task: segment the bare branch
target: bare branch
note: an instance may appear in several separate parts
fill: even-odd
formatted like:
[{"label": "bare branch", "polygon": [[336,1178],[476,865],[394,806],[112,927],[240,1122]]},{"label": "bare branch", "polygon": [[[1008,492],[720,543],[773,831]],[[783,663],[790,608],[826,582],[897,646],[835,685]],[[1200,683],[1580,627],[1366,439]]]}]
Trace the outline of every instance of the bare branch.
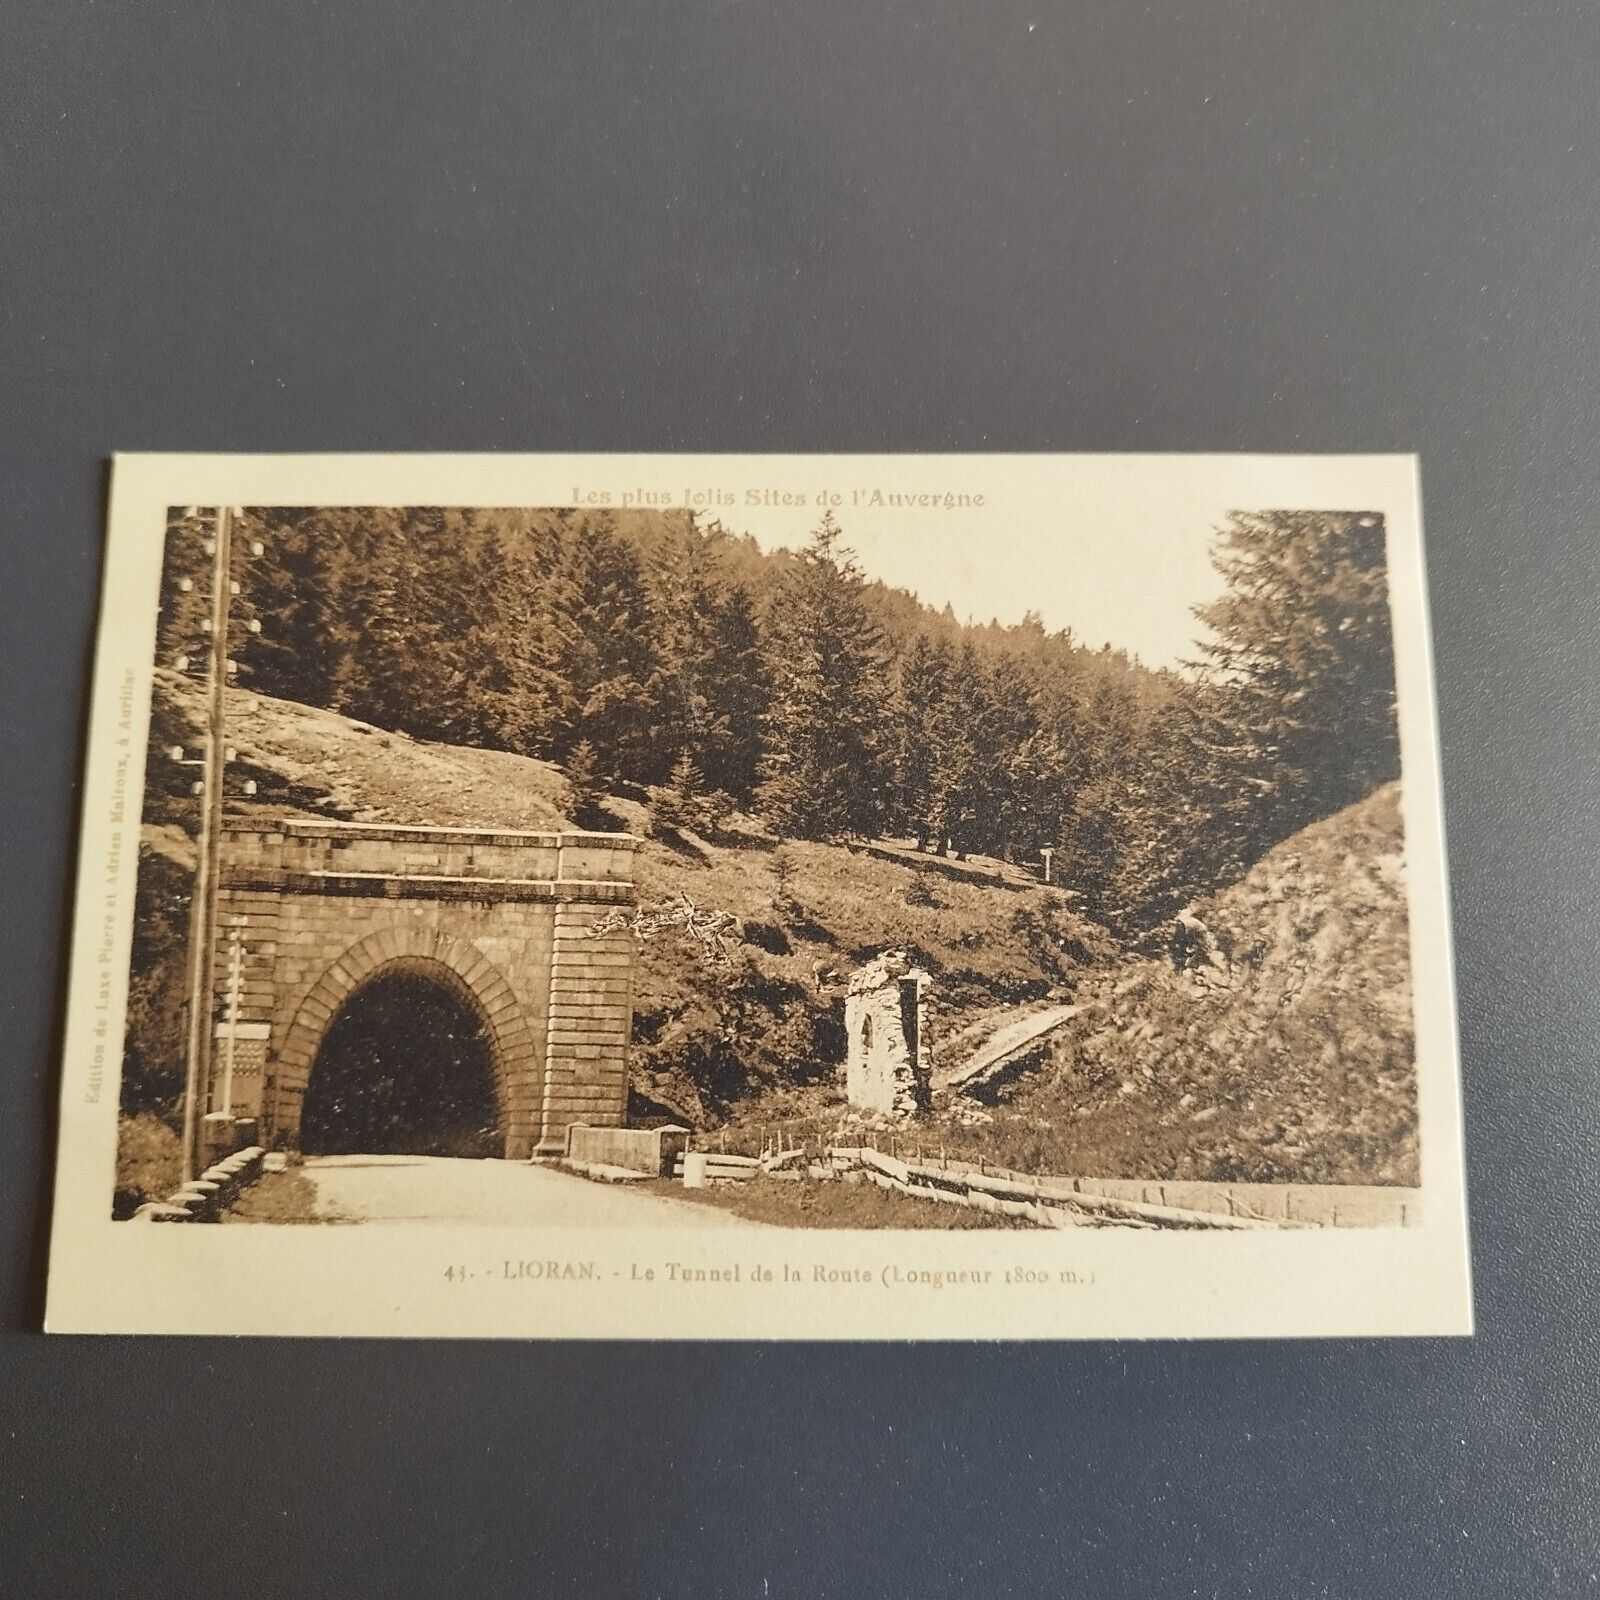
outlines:
[{"label": "bare branch", "polygon": [[622,909],[615,910],[589,928],[590,937],[598,937],[617,932],[628,932],[641,941],[655,938],[671,930],[682,930],[696,939],[706,960],[718,965],[729,965],[732,961],[725,936],[742,937],[737,918],[725,911],[700,910],[686,894],[680,893],[675,899],[655,907],[639,907],[631,915]]}]

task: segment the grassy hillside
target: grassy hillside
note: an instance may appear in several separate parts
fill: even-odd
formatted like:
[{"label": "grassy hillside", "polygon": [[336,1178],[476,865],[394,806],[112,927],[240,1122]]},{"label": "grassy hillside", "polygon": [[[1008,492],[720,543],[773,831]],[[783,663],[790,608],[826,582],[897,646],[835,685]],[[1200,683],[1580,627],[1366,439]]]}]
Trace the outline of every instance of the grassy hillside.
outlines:
[{"label": "grassy hillside", "polygon": [[[653,906],[687,894],[700,908],[732,914],[741,924],[726,966],[707,962],[692,937],[672,931],[642,943],[636,991],[634,1107],[715,1123],[761,1092],[831,1085],[843,1056],[843,982],[856,964],[885,947],[913,948],[935,977],[933,1038],[948,1037],[1000,1008],[1037,998],[1113,953],[1105,934],[1072,911],[1068,900],[1016,869],[975,858],[963,863],[818,844],[779,842],[736,814],[715,841],[652,829],[648,794],[637,791],[603,803],[611,824],[644,837],[637,864],[640,901]],[[230,692],[229,724],[240,773],[258,782],[253,814],[534,829],[570,826],[571,799],[559,767],[502,752],[428,743],[309,707],[240,690]],[[166,744],[199,743],[200,697],[186,679],[158,674],[158,730],[148,787],[129,1063],[175,1087],[178,1013],[188,863],[189,769],[175,767],[159,752]]]},{"label": "grassy hillside", "polygon": [[[1393,784],[1278,846],[1237,883],[1195,908],[1211,955],[1180,971],[1169,954],[1129,957],[1057,892],[996,861],[956,862],[879,848],[779,842],[736,814],[716,841],[654,829],[645,791],[608,798],[603,815],[644,839],[637,862],[641,902],[656,906],[686,894],[699,907],[739,919],[726,966],[707,961],[690,936],[670,931],[641,943],[636,989],[633,1115],[669,1114],[705,1127],[735,1120],[838,1119],[844,983],[853,967],[883,948],[908,947],[934,975],[931,1031],[937,1069],[954,1065],[999,1026],[1055,994],[1080,1006],[1041,1067],[983,1111],[955,1096],[921,1135],[1027,1170],[1129,1177],[1408,1183],[1417,1181],[1415,1080],[1398,785]],[[258,780],[257,813],[526,829],[570,826],[570,793],[557,766],[499,752],[430,744],[296,704],[236,690],[229,711],[241,769]],[[178,1030],[188,859],[188,771],[153,756],[143,846],[125,1110],[170,1112],[181,1058]],[[199,698],[185,681],[164,674],[159,683],[159,742],[198,742]]]}]

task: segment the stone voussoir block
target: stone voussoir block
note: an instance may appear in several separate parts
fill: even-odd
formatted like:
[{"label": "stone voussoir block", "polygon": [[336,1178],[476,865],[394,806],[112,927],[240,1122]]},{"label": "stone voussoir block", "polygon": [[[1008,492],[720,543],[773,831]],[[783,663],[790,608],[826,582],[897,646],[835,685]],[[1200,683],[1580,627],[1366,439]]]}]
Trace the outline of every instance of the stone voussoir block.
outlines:
[{"label": "stone voussoir block", "polygon": [[336,999],[330,999],[314,990],[303,998],[296,1010],[297,1018],[312,1026],[319,1033],[332,1018],[339,1004]]}]

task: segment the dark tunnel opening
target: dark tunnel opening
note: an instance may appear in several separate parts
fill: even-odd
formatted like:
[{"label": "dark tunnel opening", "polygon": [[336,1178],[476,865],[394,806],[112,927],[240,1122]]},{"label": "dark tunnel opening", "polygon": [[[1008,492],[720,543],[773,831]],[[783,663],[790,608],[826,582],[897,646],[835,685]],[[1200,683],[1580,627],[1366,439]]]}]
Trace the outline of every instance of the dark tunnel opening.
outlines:
[{"label": "dark tunnel opening", "polygon": [[346,1001],[328,1028],[310,1074],[301,1118],[300,1147],[307,1154],[423,1154],[465,1157],[503,1156],[504,1142],[495,1092],[493,1060],[485,1023],[469,1000],[441,980],[410,970],[393,970],[374,976]]}]

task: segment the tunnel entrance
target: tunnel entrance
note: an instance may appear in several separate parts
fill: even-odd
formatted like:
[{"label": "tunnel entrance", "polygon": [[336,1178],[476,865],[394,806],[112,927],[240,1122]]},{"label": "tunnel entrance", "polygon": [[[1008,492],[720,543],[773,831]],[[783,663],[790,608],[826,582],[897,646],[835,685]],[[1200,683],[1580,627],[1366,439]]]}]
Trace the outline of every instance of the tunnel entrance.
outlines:
[{"label": "tunnel entrance", "polygon": [[486,1022],[467,992],[444,967],[435,971],[393,966],[374,975],[348,998],[328,1026],[309,1075],[300,1126],[300,1147],[306,1154],[409,1153],[464,1157],[502,1156],[505,1144],[496,1092],[493,1051]]}]

